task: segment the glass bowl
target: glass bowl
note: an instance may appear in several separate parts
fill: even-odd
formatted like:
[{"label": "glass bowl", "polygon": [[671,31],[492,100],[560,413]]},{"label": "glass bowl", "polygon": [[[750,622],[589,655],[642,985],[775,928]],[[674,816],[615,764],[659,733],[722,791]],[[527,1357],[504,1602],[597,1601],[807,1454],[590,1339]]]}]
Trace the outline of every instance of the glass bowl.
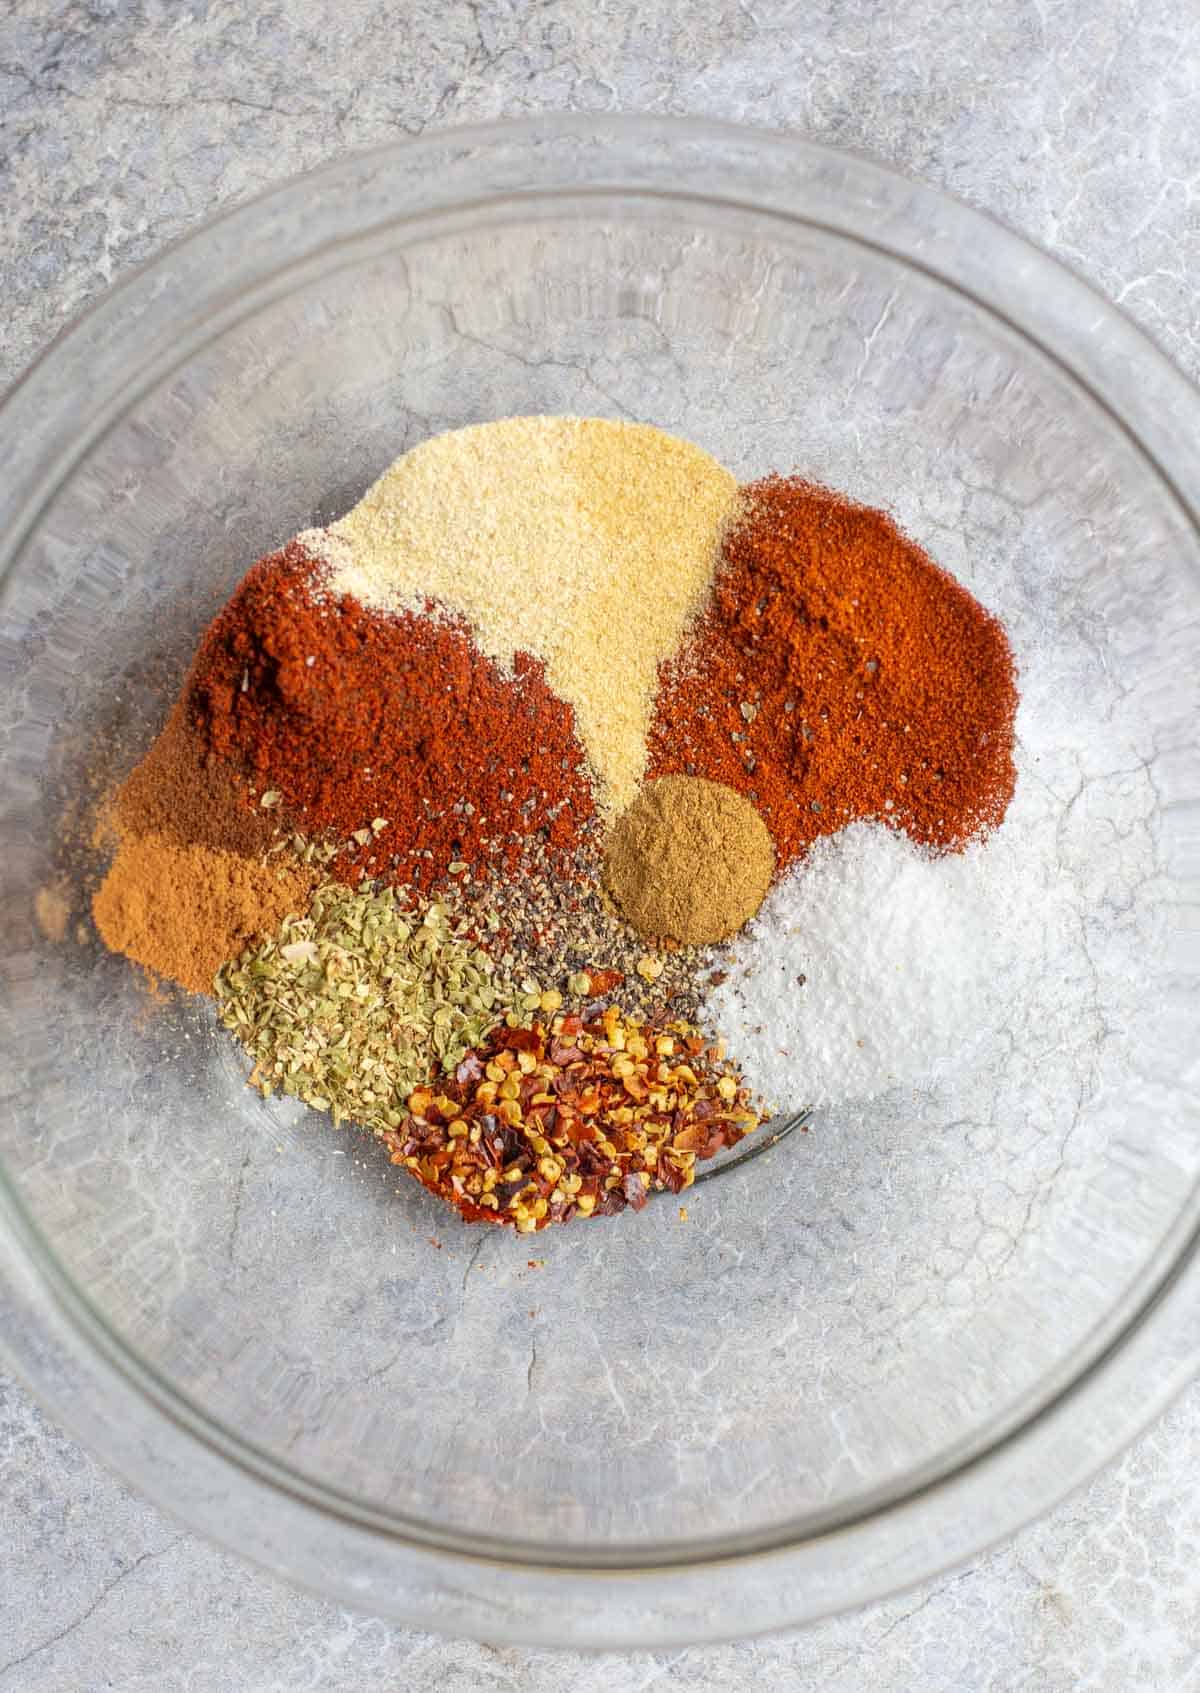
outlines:
[{"label": "glass bowl", "polygon": [[[13,1361],[54,1414],[148,1494],[203,1532],[313,1590],[407,1622],[494,1640],[648,1646],[789,1625],[879,1596],[966,1557],[1061,1497],[1159,1411],[1198,1356],[1197,865],[1199,850],[1197,394],[1117,311],[1062,268],[981,215],[873,164],[793,140],[692,122],[557,118],[446,133],[338,162],[207,225],[123,284],[57,341],[9,397],[1,417],[4,1093],[0,1140],[4,1330]],[[374,1144],[254,1095],[204,1001],[150,996],[133,970],[100,949],[86,924],[86,835],[88,810],[149,744],[203,626],[255,556],[347,507],[391,458],[432,431],[541,410],[638,417],[693,439],[746,477],[778,466],[882,506],[1007,621],[1022,670],[1018,801],[1054,826],[1058,873],[1083,903],[1050,971],[1062,971],[1062,1012],[1015,1003],[958,1079],[818,1113],[809,1129],[691,1195],[687,1221],[667,1198],[620,1219],[526,1238],[468,1229],[389,1167]]]}]

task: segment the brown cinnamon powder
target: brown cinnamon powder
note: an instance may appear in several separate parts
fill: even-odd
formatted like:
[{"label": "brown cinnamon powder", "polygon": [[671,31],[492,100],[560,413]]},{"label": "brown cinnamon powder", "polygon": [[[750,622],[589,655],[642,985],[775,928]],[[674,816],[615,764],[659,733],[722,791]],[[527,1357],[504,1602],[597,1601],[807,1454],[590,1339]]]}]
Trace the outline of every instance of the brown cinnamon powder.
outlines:
[{"label": "brown cinnamon powder", "polygon": [[279,812],[259,805],[238,774],[222,761],[208,756],[181,703],[177,703],[153,746],[104,807],[95,830],[95,845],[117,850],[91,907],[103,943],[159,977],[177,983],[190,992],[211,994],[217,968],[240,953],[255,936],[274,931],[286,916],[303,914],[318,877],[286,850],[268,854],[280,832]]},{"label": "brown cinnamon powder", "polygon": [[154,834],[181,845],[200,845],[253,858],[261,855],[280,831],[280,814],[259,807],[242,779],[229,764],[207,753],[201,738],[188,721],[183,700],[177,702],[156,742],[114,795],[105,835]]},{"label": "brown cinnamon powder", "polygon": [[183,845],[163,835],[125,833],[105,879],[93,899],[93,916],[104,945],[191,992],[212,994],[215,973],[224,961],[237,956],[255,935],[273,931],[286,916],[303,914],[317,880],[316,872],[288,857],[259,860],[200,844]]}]

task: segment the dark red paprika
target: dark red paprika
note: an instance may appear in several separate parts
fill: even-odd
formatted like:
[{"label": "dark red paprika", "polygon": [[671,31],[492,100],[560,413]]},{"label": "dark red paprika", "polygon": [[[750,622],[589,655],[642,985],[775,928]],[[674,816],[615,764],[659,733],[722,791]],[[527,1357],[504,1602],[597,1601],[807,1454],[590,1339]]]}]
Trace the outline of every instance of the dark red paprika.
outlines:
[{"label": "dark red paprika", "polygon": [[685,652],[660,668],[660,689],[650,739],[650,774],[692,773],[726,783],[755,802],[772,834],[781,868],[796,858],[810,841],[858,818],[882,818],[935,848],[955,849],[1002,820],[1014,788],[1013,740],[1017,695],[1013,657],[1002,625],[883,514],[799,479],[773,476],[748,487],[746,515],[727,537],[712,600]]},{"label": "dark red paprika", "polygon": [[385,615],[322,589],[320,568],[296,541],[253,566],[200,645],[186,689],[186,711],[209,751],[253,778],[258,795],[278,793],[289,817],[304,833],[351,842],[332,869],[349,881],[363,874],[430,892],[457,880],[467,866],[474,875],[513,871],[534,838],[564,866],[595,810],[571,708],[548,689],[540,661],[519,653],[511,678],[477,650],[465,626],[438,613]]}]

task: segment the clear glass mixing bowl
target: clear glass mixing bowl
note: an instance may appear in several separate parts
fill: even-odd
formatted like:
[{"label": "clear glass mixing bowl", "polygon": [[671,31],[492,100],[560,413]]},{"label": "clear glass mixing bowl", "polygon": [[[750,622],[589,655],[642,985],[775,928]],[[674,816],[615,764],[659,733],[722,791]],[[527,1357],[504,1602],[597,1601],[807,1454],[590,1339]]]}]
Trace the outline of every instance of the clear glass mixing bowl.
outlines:
[{"label": "clear glass mixing bowl", "polygon": [[[313,1589],[402,1620],[493,1639],[642,1646],[790,1624],[894,1590],[969,1554],[1043,1508],[1105,1460],[1165,1403],[1198,1356],[1197,859],[1199,854],[1197,395],[1121,314],[1060,267],[977,213],[874,165],[796,141],[695,123],[561,118],[449,133],[339,162],[204,227],[114,291],[49,350],[0,413],[4,1094],[0,1139],[4,1329],[14,1363],[60,1419],[146,1492],[209,1535]],[[255,556],[347,506],[396,453],[437,429],[535,411],[630,415],[695,439],[743,475],[792,466],[895,515],[1008,622],[1022,666],[1024,792],[1057,818],[1061,872],[1089,894],[1075,954],[1089,973],[1086,1011],[1034,1028],[1019,1008],[964,1081],[818,1115],[810,1131],[696,1193],[686,1223],[667,1199],[615,1221],[524,1239],[462,1227],[361,1140],[251,1094],[203,1002],[151,1001],[134,973],[74,927],[55,945],[34,921],[37,892],[83,872],[62,860],[61,833],[150,742],[201,628]]]}]

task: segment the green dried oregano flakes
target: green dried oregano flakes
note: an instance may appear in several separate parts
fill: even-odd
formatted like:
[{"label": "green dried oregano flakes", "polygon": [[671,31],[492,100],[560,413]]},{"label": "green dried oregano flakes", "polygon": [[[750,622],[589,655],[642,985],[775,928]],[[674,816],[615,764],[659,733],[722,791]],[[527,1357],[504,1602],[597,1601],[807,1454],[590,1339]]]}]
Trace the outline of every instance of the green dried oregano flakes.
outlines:
[{"label": "green dried oregano flakes", "polygon": [[306,916],[286,918],[277,934],[221,968],[215,982],[220,1019],[257,1061],[251,1079],[265,1097],[282,1091],[314,1107],[382,1133],[403,1120],[408,1093],[442,1071],[450,1071],[500,1020],[522,1014],[536,985],[530,980],[517,987],[497,977],[492,961],[437,902],[413,909],[402,906],[392,889],[357,891],[331,881],[317,889]]}]

